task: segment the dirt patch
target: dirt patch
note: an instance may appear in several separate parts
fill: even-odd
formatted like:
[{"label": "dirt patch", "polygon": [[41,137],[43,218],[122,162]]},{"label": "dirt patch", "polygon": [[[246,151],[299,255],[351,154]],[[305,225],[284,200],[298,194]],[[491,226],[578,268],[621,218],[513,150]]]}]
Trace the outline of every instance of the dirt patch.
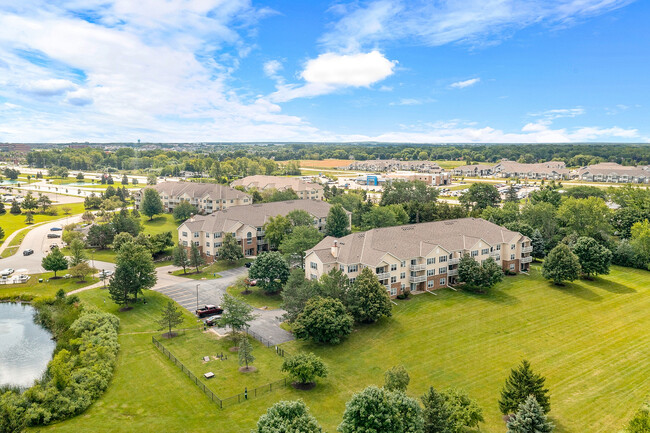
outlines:
[{"label": "dirt patch", "polygon": [[298,390],[309,390],[313,389],[316,385],[316,383],[314,382],[303,383],[297,382],[292,382],[292,387]]},{"label": "dirt patch", "polygon": [[163,338],[170,339],[175,337],[178,336],[178,333],[174,332],[169,333],[168,331],[167,333],[163,333],[162,336]]},{"label": "dirt patch", "polygon": [[247,367],[243,366],[238,369],[240,373],[248,373],[257,371],[257,368],[253,366],[249,366]]},{"label": "dirt patch", "polygon": [[229,351],[232,352],[238,352],[239,348],[239,347],[236,346],[234,347],[229,348]]}]

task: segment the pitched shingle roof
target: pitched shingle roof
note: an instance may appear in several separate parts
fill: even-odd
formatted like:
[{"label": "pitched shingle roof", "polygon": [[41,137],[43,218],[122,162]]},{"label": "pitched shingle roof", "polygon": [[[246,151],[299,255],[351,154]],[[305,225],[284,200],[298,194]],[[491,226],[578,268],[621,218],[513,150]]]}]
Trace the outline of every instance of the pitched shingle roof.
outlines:
[{"label": "pitched shingle roof", "polygon": [[226,200],[235,199],[242,199],[246,197],[251,198],[249,194],[237,190],[226,185],[208,183],[186,182],[178,182],[170,181],[168,182],[162,182],[152,186],[146,187],[155,189],[159,194],[163,193],[169,196],[178,197],[186,194],[191,198],[209,198],[215,200],[222,199]]},{"label": "pitched shingle roof", "polygon": [[243,186],[246,188],[256,188],[260,190],[270,188],[274,188],[278,190],[284,190],[290,188],[297,192],[298,191],[313,190],[322,190],[323,188],[320,184],[307,182],[301,179],[297,178],[275,176],[257,175],[253,175],[242,178],[232,182],[230,186]]}]

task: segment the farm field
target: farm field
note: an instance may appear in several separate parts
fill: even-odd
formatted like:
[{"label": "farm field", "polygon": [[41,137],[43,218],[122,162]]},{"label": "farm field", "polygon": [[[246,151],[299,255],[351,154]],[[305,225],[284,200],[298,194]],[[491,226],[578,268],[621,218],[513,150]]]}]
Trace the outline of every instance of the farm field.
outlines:
[{"label": "farm field", "polygon": [[[538,266],[534,266],[529,276],[508,277],[489,295],[475,295],[447,290],[417,296],[394,307],[393,316],[374,325],[358,327],[342,345],[319,347],[300,342],[291,342],[281,346],[291,353],[304,350],[316,352],[329,366],[331,374],[309,393],[288,388],[223,410],[217,409],[189,379],[151,344],[151,335],[160,335],[154,322],[165,298],[157,293],[146,293],[148,303],[128,312],[117,313],[122,320],[120,340],[121,348],[116,374],[106,394],[82,416],[49,427],[31,430],[71,432],[84,431],[204,432],[213,431],[248,432],[268,406],[279,400],[303,398],[326,432],[335,432],[350,395],[370,384],[382,384],[384,370],[402,363],[412,376],[408,394],[417,398],[430,385],[440,389],[453,386],[465,389],[482,406],[486,422],[480,428],[481,432],[499,433],[505,430],[497,406],[499,392],[510,369],[525,358],[531,361],[534,370],[546,376],[551,398],[551,417],[557,426],[556,433],[617,433],[648,396],[647,382],[650,366],[646,361],[650,351],[650,315],[650,272],[613,266],[611,275],[556,288],[541,278]],[[91,290],[80,294],[82,298],[112,312],[118,311],[104,291]],[[186,325],[197,322],[187,314]]]}]

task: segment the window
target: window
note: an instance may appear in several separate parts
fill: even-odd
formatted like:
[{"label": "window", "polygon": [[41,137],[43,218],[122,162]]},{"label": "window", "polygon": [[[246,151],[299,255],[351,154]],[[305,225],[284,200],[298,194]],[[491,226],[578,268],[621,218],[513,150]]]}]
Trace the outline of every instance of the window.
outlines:
[{"label": "window", "polygon": [[403,262],[402,260],[401,265],[402,268],[406,266],[406,262],[404,260]]},{"label": "window", "polygon": [[427,276],[434,276],[435,274],[435,269],[431,269],[427,270]]},{"label": "window", "polygon": [[510,264],[509,267],[511,271],[514,271],[515,269],[515,264]]},{"label": "window", "polygon": [[215,232],[213,235],[214,238],[217,239],[215,238],[220,238],[221,236],[221,232]]},{"label": "window", "polygon": [[182,232],[182,236],[185,237],[187,237],[187,232]]},{"label": "window", "polygon": [[205,233],[206,238],[210,238],[210,233],[208,232]]},{"label": "window", "polygon": [[435,258],[427,258],[427,265],[435,264]]},{"label": "window", "polygon": [[410,264],[413,266],[417,264],[417,259],[411,259]]},{"label": "window", "polygon": [[511,254],[510,259],[513,260],[515,259],[515,254]]},{"label": "window", "polygon": [[206,251],[206,255],[208,256],[212,255],[210,253],[210,251]]},{"label": "window", "polygon": [[221,242],[217,243],[215,241],[214,246],[215,247],[221,247],[222,245],[222,243]]},{"label": "window", "polygon": [[496,250],[499,251],[501,250],[501,246],[499,243],[496,247]]},{"label": "window", "polygon": [[195,245],[198,247],[200,245],[199,242],[200,241],[195,241],[194,244]]},{"label": "window", "polygon": [[442,267],[438,269],[439,273],[440,274],[446,274],[447,272],[447,267]]},{"label": "window", "polygon": [[397,289],[391,287],[390,290],[390,295],[392,296],[396,296],[397,294]]},{"label": "window", "polygon": [[183,246],[187,247],[188,246],[188,242],[187,241],[183,241]]},{"label": "window", "polygon": [[417,284],[415,283],[411,283],[410,288],[411,286],[410,290],[413,292],[417,291]]},{"label": "window", "polygon": [[348,266],[348,270],[349,274],[351,272],[357,272],[358,270],[358,265],[354,264],[356,265],[350,265]]},{"label": "window", "polygon": [[446,278],[440,278],[439,282],[441,286],[442,285],[445,285],[446,283]]},{"label": "window", "polygon": [[482,249],[481,252],[482,255],[485,255],[489,253],[489,249],[485,248],[487,249]]},{"label": "window", "polygon": [[206,242],[206,247],[210,247],[210,242]]},{"label": "window", "polygon": [[198,238],[199,236],[199,232],[194,232],[194,238]]},{"label": "window", "polygon": [[397,264],[391,264],[390,269],[392,271],[396,271],[397,269]]},{"label": "window", "polygon": [[341,272],[345,272],[345,266],[343,265],[339,265],[339,269]]},{"label": "window", "polygon": [[355,282],[356,278],[354,277],[349,279],[350,284],[353,284]]},{"label": "window", "polygon": [[510,249],[513,250],[516,248],[516,244],[511,244]]},{"label": "window", "polygon": [[391,278],[391,283],[396,283],[397,281],[397,277],[393,276]]},{"label": "window", "polygon": [[403,272],[401,273],[400,274],[400,279],[402,279],[406,278],[406,274],[407,273]]},{"label": "window", "polygon": [[429,280],[427,283],[427,287],[429,288],[433,288],[434,286],[434,282],[433,280]]},{"label": "window", "polygon": [[444,256],[440,256],[439,259],[439,263],[447,262],[447,257],[445,254]]},{"label": "window", "polygon": [[478,256],[478,250],[475,250],[471,251],[471,257],[475,257]]},{"label": "window", "polygon": [[311,280],[317,280],[318,278],[316,274],[311,274],[310,277]]},{"label": "window", "polygon": [[318,266],[316,262],[310,262],[310,268],[313,269],[318,269]]}]

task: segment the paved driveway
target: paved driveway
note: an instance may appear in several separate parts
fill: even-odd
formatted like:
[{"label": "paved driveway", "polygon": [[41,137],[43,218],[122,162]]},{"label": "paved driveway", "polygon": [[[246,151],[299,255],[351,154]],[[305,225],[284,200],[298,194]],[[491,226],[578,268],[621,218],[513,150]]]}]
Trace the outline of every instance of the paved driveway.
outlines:
[{"label": "paved driveway", "polygon": [[[221,272],[222,278],[211,280],[194,280],[166,275],[166,268],[161,268],[158,274],[159,280],[154,290],[164,294],[171,298],[189,311],[194,312],[198,306],[209,304],[220,305],[228,286],[234,284],[238,277],[248,274],[245,266]],[[293,335],[279,327],[285,310],[265,310],[255,309],[256,318],[250,324],[250,330],[267,340],[272,344],[280,344],[294,339]]]}]

